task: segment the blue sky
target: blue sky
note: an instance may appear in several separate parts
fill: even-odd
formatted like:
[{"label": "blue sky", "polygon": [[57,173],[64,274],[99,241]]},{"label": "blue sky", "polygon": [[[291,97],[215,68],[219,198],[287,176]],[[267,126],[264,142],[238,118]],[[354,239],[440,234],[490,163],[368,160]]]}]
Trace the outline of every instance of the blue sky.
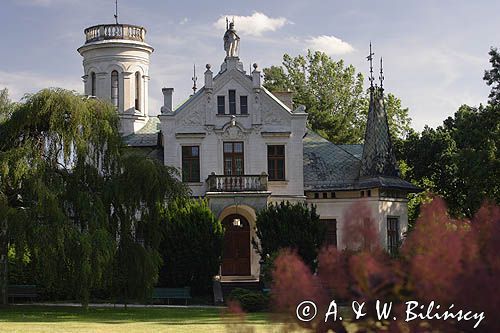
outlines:
[{"label": "blue sky", "polygon": [[[175,87],[174,102],[183,101],[190,93],[193,62],[198,66],[198,86],[202,85],[202,74],[207,63],[218,69],[225,55],[222,44],[223,26],[219,20],[227,15],[236,17],[236,28],[242,38],[240,56],[246,68],[256,61],[261,68],[280,63],[284,52],[293,55],[303,54],[308,47],[328,52],[334,59],[343,59],[366,75],[367,69],[366,57],[368,45],[371,39],[377,57],[384,56],[386,90],[395,93],[410,110],[414,128],[421,130],[424,125],[437,126],[462,104],[476,105],[487,100],[489,89],[482,79],[484,69],[489,68],[488,53],[490,46],[500,46],[499,34],[500,23],[495,14],[500,12],[500,1],[429,1],[399,1],[395,0],[361,1],[319,1],[315,0],[261,1],[222,1],[120,0],[120,22],[141,25],[148,29],[147,42],[155,48],[151,61],[150,74],[150,113],[158,113],[162,98],[161,87]],[[84,41],[83,29],[94,24],[113,22],[114,0],[0,0],[0,88],[8,87],[14,100],[18,100],[24,93],[37,91],[42,88],[55,86],[82,91],[82,59],[76,50]]]}]

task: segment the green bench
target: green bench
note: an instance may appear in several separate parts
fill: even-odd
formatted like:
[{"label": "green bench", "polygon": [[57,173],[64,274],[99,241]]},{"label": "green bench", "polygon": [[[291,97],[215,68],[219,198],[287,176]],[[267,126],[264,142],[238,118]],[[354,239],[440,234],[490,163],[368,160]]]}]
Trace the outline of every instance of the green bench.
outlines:
[{"label": "green bench", "polygon": [[8,298],[13,299],[28,299],[32,301],[38,297],[37,285],[9,285],[7,291]]},{"label": "green bench", "polygon": [[170,300],[173,299],[184,299],[187,306],[188,299],[191,299],[190,291],[190,287],[185,287],[183,288],[154,288],[152,298],[152,300],[167,300],[168,304],[170,304]]}]

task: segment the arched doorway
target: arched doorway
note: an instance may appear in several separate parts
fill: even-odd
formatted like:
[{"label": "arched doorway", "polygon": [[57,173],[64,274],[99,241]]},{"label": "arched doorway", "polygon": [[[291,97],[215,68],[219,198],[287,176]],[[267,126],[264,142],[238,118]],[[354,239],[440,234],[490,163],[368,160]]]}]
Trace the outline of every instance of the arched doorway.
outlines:
[{"label": "arched doorway", "polygon": [[[222,264],[221,273],[225,276],[248,276],[251,274],[250,263],[250,226],[247,220],[242,215],[233,214],[224,218],[222,222],[225,228]],[[234,225],[234,219],[240,219],[240,225],[238,226]]]}]

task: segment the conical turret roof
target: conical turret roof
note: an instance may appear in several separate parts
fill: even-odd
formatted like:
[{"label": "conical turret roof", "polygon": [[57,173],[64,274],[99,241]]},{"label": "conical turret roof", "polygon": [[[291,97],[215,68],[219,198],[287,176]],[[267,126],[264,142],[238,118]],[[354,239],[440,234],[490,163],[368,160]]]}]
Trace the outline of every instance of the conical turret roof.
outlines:
[{"label": "conical turret roof", "polygon": [[380,176],[393,177],[399,177],[399,171],[394,153],[389,130],[387,115],[384,102],[383,89],[378,87],[371,88],[369,109],[368,114],[360,173],[360,178],[367,177],[376,177]]}]

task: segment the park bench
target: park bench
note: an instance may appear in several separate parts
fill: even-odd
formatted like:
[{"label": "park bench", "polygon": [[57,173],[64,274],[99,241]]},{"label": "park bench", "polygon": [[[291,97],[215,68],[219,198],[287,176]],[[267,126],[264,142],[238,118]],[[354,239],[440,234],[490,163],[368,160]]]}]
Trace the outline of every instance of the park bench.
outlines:
[{"label": "park bench", "polygon": [[152,300],[164,300],[166,299],[169,305],[171,299],[184,299],[187,306],[188,299],[191,299],[190,291],[190,287],[186,287],[182,288],[154,288],[152,298]]},{"label": "park bench", "polygon": [[37,285],[9,285],[7,294],[9,299],[28,299],[32,301],[38,297]]}]

